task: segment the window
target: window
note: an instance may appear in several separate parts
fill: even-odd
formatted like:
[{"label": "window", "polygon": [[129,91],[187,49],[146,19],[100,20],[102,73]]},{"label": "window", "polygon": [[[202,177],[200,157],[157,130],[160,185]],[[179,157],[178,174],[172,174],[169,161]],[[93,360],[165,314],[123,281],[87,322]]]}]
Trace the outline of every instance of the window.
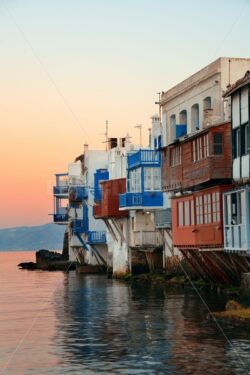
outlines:
[{"label": "window", "polygon": [[158,148],[161,148],[162,146],[162,138],[160,134],[158,137]]},{"label": "window", "polygon": [[161,190],[161,168],[157,167],[153,168],[144,168],[144,190],[147,191],[156,191]]},{"label": "window", "polygon": [[201,136],[196,139],[192,141],[192,146],[193,162],[194,162],[207,158],[209,155],[209,147],[208,134],[204,134],[206,135]]},{"label": "window", "polygon": [[176,166],[181,164],[181,146],[179,146],[172,148],[170,151],[170,166]]},{"label": "window", "polygon": [[192,131],[200,130],[199,129],[199,104],[194,104],[191,108],[191,121]]},{"label": "window", "polygon": [[212,100],[210,96],[206,97],[203,101],[203,107],[204,111],[212,108]]},{"label": "window", "polygon": [[233,158],[236,158],[247,154],[250,148],[249,135],[249,123],[245,123],[240,127],[233,129],[232,137],[233,145]]},{"label": "window", "polygon": [[183,202],[179,202],[178,205],[178,226],[182,226],[184,225],[183,214]]},{"label": "window", "polygon": [[212,222],[211,211],[211,195],[209,194],[205,194],[204,197],[204,222],[205,224],[210,223]]},{"label": "window", "polygon": [[176,131],[176,117],[175,115],[171,115],[170,118],[170,126],[172,138],[173,141],[175,139]]},{"label": "window", "polygon": [[233,147],[233,158],[236,158],[240,156],[240,128],[235,128],[237,129],[233,129],[232,135]]},{"label": "window", "polygon": [[248,123],[246,123],[241,126],[241,155],[245,155],[248,153],[249,145],[249,139],[248,141],[249,133],[249,127]]},{"label": "window", "polygon": [[189,205],[189,201],[185,201],[184,204],[184,224],[185,226],[189,226],[190,224],[190,216]]},{"label": "window", "polygon": [[242,250],[247,248],[247,228],[246,224],[247,218],[246,195],[246,190],[239,191],[234,191],[225,195],[224,197],[225,213],[225,243],[227,248],[232,249],[238,250]]},{"label": "window", "polygon": [[212,202],[213,218],[213,222],[220,222],[220,193],[218,192],[213,192],[212,195]]},{"label": "window", "polygon": [[203,224],[203,197],[201,196],[197,196],[195,202],[196,200],[196,223],[199,224]]},{"label": "window", "polygon": [[179,124],[186,125],[187,125],[187,112],[186,110],[182,110],[179,114]]},{"label": "window", "polygon": [[130,173],[130,186],[128,190],[131,192],[141,192],[141,170],[139,167],[138,169],[132,170]]},{"label": "window", "polygon": [[217,133],[213,133],[213,154],[216,155],[222,155],[223,153],[223,136],[221,132],[215,132]]},{"label": "window", "polygon": [[178,202],[178,226],[188,226],[193,225],[195,224],[194,215],[194,201],[192,200],[187,200],[183,202]]},{"label": "window", "polygon": [[190,202],[191,216],[191,225],[195,225],[195,220],[194,213],[195,215],[194,210],[194,202],[192,199]]}]

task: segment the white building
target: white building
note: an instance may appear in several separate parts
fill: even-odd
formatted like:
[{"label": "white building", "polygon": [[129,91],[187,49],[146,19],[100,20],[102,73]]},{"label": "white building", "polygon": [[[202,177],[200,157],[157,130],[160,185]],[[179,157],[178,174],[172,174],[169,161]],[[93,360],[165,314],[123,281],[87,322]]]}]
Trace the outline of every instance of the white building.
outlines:
[{"label": "white building", "polygon": [[160,103],[162,111],[162,119],[163,137],[162,144],[165,146],[171,143],[176,139],[183,135],[195,132],[209,125],[220,123],[226,121],[230,118],[230,101],[223,100],[222,95],[231,83],[242,77],[250,67],[250,59],[238,58],[219,58],[207,66],[167,91],[162,93]]},{"label": "white building", "polygon": [[230,86],[225,94],[225,98],[231,98],[232,108],[232,163],[233,179],[236,185],[234,189],[225,193],[223,199],[224,223],[224,231],[225,251],[237,253],[250,256],[250,189],[249,185],[250,179],[250,134],[249,130],[250,110],[250,71],[248,70],[245,75],[234,84]]}]

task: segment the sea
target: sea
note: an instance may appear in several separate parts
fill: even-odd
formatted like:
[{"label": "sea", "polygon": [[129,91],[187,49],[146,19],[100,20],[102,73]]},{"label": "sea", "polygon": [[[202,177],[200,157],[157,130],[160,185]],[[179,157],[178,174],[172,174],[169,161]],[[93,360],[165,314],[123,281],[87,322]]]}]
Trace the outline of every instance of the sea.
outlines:
[{"label": "sea", "polygon": [[74,270],[68,273],[20,270],[16,265],[23,261],[34,261],[35,252],[0,252],[0,375],[85,374],[187,374],[212,375],[250,374],[250,326],[235,327],[229,324],[222,324],[207,319],[208,312],[223,310],[226,300],[225,296],[214,292],[198,293],[190,288],[171,288],[159,285],[139,284],[131,284],[108,278],[104,275],[90,275],[76,274]]}]

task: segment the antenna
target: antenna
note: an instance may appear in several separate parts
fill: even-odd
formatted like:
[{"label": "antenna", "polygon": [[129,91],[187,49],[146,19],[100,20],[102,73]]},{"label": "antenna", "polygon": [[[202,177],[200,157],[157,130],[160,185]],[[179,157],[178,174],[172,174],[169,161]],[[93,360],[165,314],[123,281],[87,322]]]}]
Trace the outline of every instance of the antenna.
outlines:
[{"label": "antenna", "polygon": [[101,133],[105,136],[105,141],[101,143],[105,143],[106,145],[106,149],[105,147],[107,153],[108,147],[108,126],[109,128],[108,120],[106,120],[106,129],[105,133]]},{"label": "antenna", "polygon": [[140,147],[142,147],[142,125],[140,124],[137,125],[133,127],[136,128],[140,129]]},{"label": "antenna", "polygon": [[161,123],[161,110],[160,101],[161,93],[159,92],[157,93],[158,97],[158,101],[155,102],[155,104],[159,105],[159,117]]},{"label": "antenna", "polygon": [[231,74],[231,60],[229,57],[228,63],[229,63],[228,78],[228,86],[230,86],[230,80],[231,76],[230,78]]}]

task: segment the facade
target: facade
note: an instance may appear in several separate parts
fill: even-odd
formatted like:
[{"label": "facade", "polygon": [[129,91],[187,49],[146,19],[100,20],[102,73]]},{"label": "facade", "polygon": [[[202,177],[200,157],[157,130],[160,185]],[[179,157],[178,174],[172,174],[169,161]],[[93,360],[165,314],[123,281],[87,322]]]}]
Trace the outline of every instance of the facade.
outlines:
[{"label": "facade", "polygon": [[207,187],[218,183],[231,181],[231,127],[229,122],[219,124],[210,126],[191,135],[187,135],[166,147],[162,150],[162,184],[164,190],[169,191],[184,191],[188,189]]},{"label": "facade", "polygon": [[163,247],[163,240],[161,232],[155,228],[154,217],[154,211],[163,208],[163,195],[161,187],[161,151],[160,153],[162,135],[160,119],[157,114],[152,117],[152,126],[149,139],[150,143],[148,148],[138,150],[129,153],[127,157],[127,178],[126,191],[119,195],[119,208],[122,213],[125,209],[129,211],[129,246],[131,254],[131,271],[135,273],[163,268],[163,257],[162,253]]},{"label": "facade", "polygon": [[250,135],[249,130],[250,108],[250,71],[248,70],[245,75],[234,84],[230,86],[225,94],[225,98],[231,98],[232,124],[232,163],[233,179],[236,187],[230,191],[224,193],[223,201],[224,209],[224,222],[225,252],[246,256],[250,256],[250,217],[249,204],[250,160]]},{"label": "facade", "polygon": [[68,174],[60,174],[56,175],[56,185],[54,188],[54,202],[55,200],[54,223],[66,225],[68,236],[69,256],[70,260],[78,260],[79,264],[98,265],[106,265],[107,261],[106,228],[103,223],[95,221],[92,212],[92,208],[94,201],[94,173],[97,164],[102,168],[106,168],[107,164],[107,154],[103,151],[98,151],[90,150],[85,144],[84,154],[77,158],[75,162],[69,164],[68,170]]},{"label": "facade", "polygon": [[149,146],[145,148],[136,147],[129,142],[129,137],[121,138],[109,138],[107,151],[92,151],[85,147],[84,154],[71,163],[67,173],[57,174],[54,190],[54,223],[66,225],[69,241],[69,253],[71,258],[76,257],[80,263],[95,265],[100,264],[107,265],[108,269],[114,276],[119,277],[129,272],[136,273],[166,269],[172,271],[179,268],[182,260],[187,262],[195,274],[202,278],[222,283],[228,283],[239,279],[241,273],[249,271],[250,241],[250,135],[249,128],[250,106],[250,70],[250,59],[220,58],[169,90],[162,93],[160,101],[160,115],[152,115],[152,126],[149,133]]},{"label": "facade", "polygon": [[250,59],[232,58],[220,58],[215,61],[167,91],[162,93],[160,104],[162,109],[162,126],[163,132],[162,145],[165,146],[171,143],[176,139],[187,134],[191,134],[210,125],[221,123],[230,119],[230,101],[223,100],[222,95],[230,83],[234,82],[245,74],[250,65]]},{"label": "facade", "polygon": [[[171,198],[171,218],[172,230],[168,229],[169,233],[168,239],[172,238],[172,249],[169,245],[172,255],[178,250],[196,273],[201,277],[220,282],[228,282],[234,278],[234,272],[224,258],[224,241],[222,201],[223,192],[232,188],[232,161],[231,149],[232,145],[230,120],[231,116],[231,101],[223,99],[222,95],[232,81],[239,78],[250,65],[250,59],[220,58],[184,81],[162,94],[160,103],[162,110],[163,142],[162,155],[162,185],[163,191],[169,193]],[[166,224],[163,230],[167,233]],[[162,217],[158,213],[158,220]],[[166,211],[165,220],[168,216]]]},{"label": "facade", "polygon": [[96,220],[104,223],[107,231],[108,263],[108,269],[109,273],[113,273],[114,276],[119,277],[127,273],[130,269],[130,263],[128,239],[129,233],[129,214],[127,210],[121,211],[119,209],[119,194],[126,192],[126,162],[127,152],[131,150],[133,147],[129,142],[129,137],[119,139],[115,138],[109,139],[108,150],[107,154],[108,160],[107,170],[102,172],[97,170],[95,176],[95,203],[93,209],[93,214]]}]

